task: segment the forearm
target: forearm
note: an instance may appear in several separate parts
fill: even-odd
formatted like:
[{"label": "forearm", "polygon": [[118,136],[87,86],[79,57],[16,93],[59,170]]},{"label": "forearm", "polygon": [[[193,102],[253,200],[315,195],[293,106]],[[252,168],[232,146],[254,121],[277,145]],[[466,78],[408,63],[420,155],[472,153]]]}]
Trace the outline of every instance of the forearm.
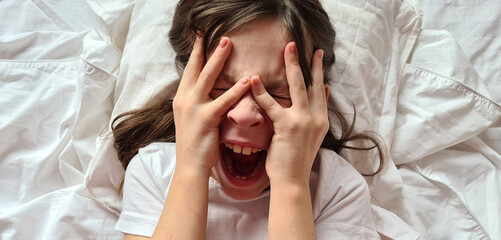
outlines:
[{"label": "forearm", "polygon": [[311,199],[308,182],[294,183],[282,181],[277,181],[275,182],[271,182],[271,194],[268,229],[268,236],[270,240],[279,239],[316,239],[316,235],[313,218]]},{"label": "forearm", "polygon": [[206,229],[208,198],[208,187],[209,171],[205,170],[183,169],[176,169],[171,184],[163,210],[153,236],[153,239],[185,239],[189,240],[202,239],[206,239]]}]

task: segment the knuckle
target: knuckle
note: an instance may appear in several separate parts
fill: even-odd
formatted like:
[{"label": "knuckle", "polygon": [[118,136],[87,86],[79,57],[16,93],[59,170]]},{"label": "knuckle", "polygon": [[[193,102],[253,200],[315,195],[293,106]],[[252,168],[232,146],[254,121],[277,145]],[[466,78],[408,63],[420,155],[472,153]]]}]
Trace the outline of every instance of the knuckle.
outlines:
[{"label": "knuckle", "polygon": [[330,124],[327,118],[321,118],[317,121],[316,125],[316,129],[323,134],[325,134],[328,130],[330,128]]},{"label": "knuckle", "polygon": [[194,49],[192,50],[194,50],[190,55],[190,56],[188,60],[188,64],[194,64],[194,63],[203,56],[200,55],[202,55],[198,50]]},{"label": "knuckle", "polygon": [[292,133],[293,132],[299,132],[299,130],[302,130],[302,125],[297,122],[291,122],[289,125],[289,127]]},{"label": "knuckle", "polygon": [[291,117],[288,122],[287,125],[291,132],[299,132],[299,131],[304,129],[305,121],[306,120],[299,118],[301,117]]},{"label": "knuckle", "polygon": [[179,111],[181,109],[181,105],[180,101],[177,96],[173,99],[173,101],[172,106],[174,111]]},{"label": "knuckle", "polygon": [[210,75],[207,71],[202,71],[199,76],[199,79],[197,80],[202,80],[207,79],[211,76]]},{"label": "knuckle", "polygon": [[260,105],[264,105],[268,106],[270,105],[270,101],[269,98],[267,98],[265,89],[258,92],[253,96]]},{"label": "knuckle", "polygon": [[274,102],[272,98],[264,98],[262,104],[266,107],[264,108],[272,110],[276,107],[275,106]]},{"label": "knuckle", "polygon": [[319,71],[315,71],[313,74],[313,79],[320,83],[323,83],[324,79],[324,75],[322,70],[318,70]]},{"label": "knuckle", "polygon": [[292,123],[291,125],[295,127],[296,130],[303,129],[310,129],[310,128],[313,124],[313,120],[311,117],[307,116],[303,117],[301,117],[293,118]]},{"label": "knuckle", "polygon": [[267,97],[265,91],[258,93],[254,96],[254,100],[255,99],[257,104],[263,109],[267,109],[272,110],[274,107],[273,99]]},{"label": "knuckle", "polygon": [[300,80],[294,82],[294,87],[299,90],[301,91],[305,91],[307,90],[304,81]]}]

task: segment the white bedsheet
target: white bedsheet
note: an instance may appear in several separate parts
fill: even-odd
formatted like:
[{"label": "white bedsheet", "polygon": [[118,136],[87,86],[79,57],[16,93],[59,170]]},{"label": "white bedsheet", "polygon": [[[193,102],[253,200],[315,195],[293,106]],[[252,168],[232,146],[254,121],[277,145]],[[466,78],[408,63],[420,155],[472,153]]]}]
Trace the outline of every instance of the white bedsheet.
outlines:
[{"label": "white bedsheet", "polygon": [[[410,162],[400,166],[399,171],[404,183],[399,213],[403,218],[422,234],[422,239],[501,239],[501,174],[501,132],[499,118],[499,105],[501,101],[501,78],[497,69],[501,69],[501,59],[496,56],[501,50],[501,42],[499,38],[501,31],[501,2],[488,0],[478,1],[444,1],[422,0],[424,12],[423,29],[430,29],[423,35],[425,43],[421,44],[421,48],[428,48],[424,55],[418,56],[419,65],[442,76],[451,77],[454,83],[470,89],[464,91],[468,96],[476,98],[485,103],[485,108],[478,107],[476,101],[464,102],[463,106],[470,103],[470,108],[488,112],[478,112],[480,118],[469,118],[460,107],[442,113],[458,114],[464,119],[454,118],[459,121],[439,121],[446,119],[443,114],[433,115],[437,127],[432,134],[427,134],[420,139],[409,139],[403,142],[396,140],[400,144],[410,144],[414,141],[420,146],[419,150],[405,153],[393,153],[403,159],[410,156],[405,162]],[[446,145],[436,146],[434,141],[436,135],[455,140]],[[498,117],[489,128],[478,128],[488,117]],[[446,93],[442,93],[443,101],[449,100]],[[443,103],[437,102],[436,108],[444,107]],[[472,68],[463,68],[471,63]],[[455,47],[456,51],[446,52]],[[415,98],[417,102],[423,98]],[[420,113],[427,114],[427,110]],[[417,131],[424,130],[418,127]]]},{"label": "white bedsheet", "polygon": [[[495,0],[467,1],[469,0],[452,1],[454,2],[446,1],[422,0],[423,9],[426,13],[423,19],[423,27],[427,29],[445,29],[451,33],[463,50],[467,58],[471,63],[485,84],[487,89],[492,99],[498,103],[501,103],[501,66],[501,58],[498,56],[501,51],[501,41],[499,38],[501,35],[501,1]],[[478,135],[484,142],[499,153],[501,153],[501,127],[492,127]]]},{"label": "white bedsheet", "polygon": [[107,211],[89,197],[83,186],[85,174],[96,147],[96,137],[107,125],[113,105],[112,96],[117,76],[112,74],[119,65],[120,53],[106,44],[93,29],[99,29],[97,19],[85,1],[60,2],[56,1],[0,1],[0,11],[2,18],[0,25],[0,213],[0,239],[123,239],[113,227],[117,215]]},{"label": "white bedsheet", "polygon": [[[464,68],[465,62],[459,51],[448,52],[448,50],[456,48],[454,40],[447,31],[423,30],[415,48],[414,55],[404,71],[404,81],[399,97],[396,132],[392,147],[394,160],[399,164],[399,172],[404,183],[398,213],[417,230],[422,233],[422,239],[496,239],[500,238],[501,188],[501,177],[499,173],[501,165],[501,156],[476,136],[492,125],[499,126],[500,122],[501,107],[485,96],[489,95],[477,73],[470,71],[456,71],[448,73],[452,68],[446,66],[459,64]],[[415,146],[404,151],[395,151],[403,148],[397,145]],[[445,56],[447,60],[432,62],[427,59],[440,59]]]},{"label": "white bedsheet", "polygon": [[[0,24],[0,239],[123,239],[113,228],[120,210],[120,200],[111,197],[103,198],[99,196],[114,196],[108,182],[118,182],[120,174],[113,174],[121,165],[91,161],[96,158],[105,159],[109,153],[99,148],[111,148],[108,135],[103,135],[119,97],[132,98],[136,93],[122,93],[125,82],[120,82],[119,73],[134,1],[103,1],[5,0],[0,2],[1,19]],[[401,189],[397,196],[379,204],[393,211],[421,234],[421,239],[501,239],[501,99],[501,58],[497,57],[501,51],[501,2],[493,0],[466,1],[422,0],[423,18],[423,29],[395,87],[398,94],[393,119],[387,119],[396,126],[381,126],[392,137],[390,153],[399,170],[383,177],[385,183],[397,183],[391,191]],[[383,201],[386,193],[375,182],[373,194]],[[383,117],[393,116],[385,111]]]},{"label": "white bedsheet", "polygon": [[[0,102],[1,106],[0,123],[0,202],[0,225],[1,239],[76,239],[80,238],[101,239],[120,236],[113,228],[115,215],[106,211],[88,197],[83,185],[84,177],[91,159],[95,151],[96,136],[106,127],[113,106],[112,97],[116,76],[110,74],[79,56],[81,49],[84,57],[86,50],[91,50],[92,54],[99,52],[110,57],[117,54],[106,46],[100,45],[91,37],[99,37],[88,32],[72,33],[39,32],[19,35],[2,53],[31,49],[33,43],[24,39],[44,39],[43,46],[38,46],[47,53],[29,60],[30,53],[23,52],[21,60],[0,60]],[[110,67],[114,61],[108,61],[100,67]],[[75,56],[66,55],[73,49],[79,53]],[[66,53],[65,58],[61,59],[59,53]],[[52,52],[56,52],[57,56],[53,58]]]}]

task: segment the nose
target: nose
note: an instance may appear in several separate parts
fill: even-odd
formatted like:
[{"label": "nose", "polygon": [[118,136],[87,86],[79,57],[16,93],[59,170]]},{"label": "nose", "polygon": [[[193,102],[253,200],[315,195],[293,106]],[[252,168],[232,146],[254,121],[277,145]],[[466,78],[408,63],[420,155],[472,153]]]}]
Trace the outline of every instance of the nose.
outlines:
[{"label": "nose", "polygon": [[263,115],[259,106],[255,101],[253,97],[251,92],[249,91],[237,102],[227,114],[227,118],[231,123],[240,127],[252,127],[250,128],[258,127],[263,125],[265,120]]}]

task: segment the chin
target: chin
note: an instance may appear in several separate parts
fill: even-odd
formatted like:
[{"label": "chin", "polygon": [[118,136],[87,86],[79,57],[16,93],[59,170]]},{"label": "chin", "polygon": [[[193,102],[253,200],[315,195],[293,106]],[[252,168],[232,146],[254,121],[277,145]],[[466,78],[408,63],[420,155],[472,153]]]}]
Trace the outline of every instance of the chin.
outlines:
[{"label": "chin", "polygon": [[220,149],[219,159],[213,169],[215,175],[225,193],[232,198],[239,200],[248,200],[259,196],[263,191],[269,187],[269,179],[266,173],[265,169],[266,151],[264,150],[246,155],[239,153],[235,153],[223,144],[221,144]]}]

